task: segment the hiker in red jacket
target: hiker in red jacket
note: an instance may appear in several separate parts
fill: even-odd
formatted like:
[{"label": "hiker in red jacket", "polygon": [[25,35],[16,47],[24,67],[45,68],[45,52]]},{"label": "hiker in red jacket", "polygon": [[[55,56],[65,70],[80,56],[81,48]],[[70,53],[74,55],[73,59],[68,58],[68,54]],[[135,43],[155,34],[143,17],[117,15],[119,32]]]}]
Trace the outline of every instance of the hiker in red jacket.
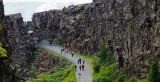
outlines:
[{"label": "hiker in red jacket", "polygon": [[50,39],[48,39],[49,44],[50,43]]}]

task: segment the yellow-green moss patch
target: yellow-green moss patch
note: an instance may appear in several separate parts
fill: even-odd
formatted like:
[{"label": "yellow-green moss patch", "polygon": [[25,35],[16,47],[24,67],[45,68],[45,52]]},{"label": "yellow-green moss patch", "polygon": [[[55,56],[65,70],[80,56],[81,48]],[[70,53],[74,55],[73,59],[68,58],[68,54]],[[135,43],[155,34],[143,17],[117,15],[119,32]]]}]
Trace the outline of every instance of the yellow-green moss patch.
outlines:
[{"label": "yellow-green moss patch", "polygon": [[0,23],[0,31],[3,30],[3,27]]}]

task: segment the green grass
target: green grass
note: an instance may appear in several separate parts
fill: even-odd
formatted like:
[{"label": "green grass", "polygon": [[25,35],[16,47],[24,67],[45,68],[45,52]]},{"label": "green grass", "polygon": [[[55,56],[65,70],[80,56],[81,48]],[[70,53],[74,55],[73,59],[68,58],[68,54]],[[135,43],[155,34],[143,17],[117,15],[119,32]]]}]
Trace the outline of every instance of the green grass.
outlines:
[{"label": "green grass", "polygon": [[65,65],[63,65],[59,66],[52,70],[49,70],[51,71],[47,73],[43,73],[39,75],[37,76],[39,76],[39,80],[35,79],[31,79],[31,77],[28,82],[38,82],[36,81],[41,82],[76,82],[77,81],[75,76],[73,66],[74,68],[74,64],[72,64],[66,69],[65,70]]},{"label": "green grass", "polygon": [[[50,70],[49,72],[40,74],[38,75],[39,79],[39,80],[33,78],[29,78],[29,81],[27,82],[77,82],[77,80],[75,76],[74,68],[74,64],[70,62],[64,57],[46,48],[40,47],[38,48],[44,49],[55,56],[59,57],[67,61],[65,63],[61,65],[56,67],[56,68]],[[66,65],[68,61],[70,65],[66,68]]]},{"label": "green grass", "polygon": [[[75,55],[86,60],[89,64],[91,68],[92,78],[95,79],[100,77],[104,75],[108,75],[113,78],[111,78],[112,80],[112,82],[118,82],[118,77],[114,75],[116,75],[114,71],[116,70],[114,70],[115,68],[115,63],[112,64],[108,66],[104,66],[106,65],[100,67],[100,71],[97,73],[94,72],[93,68],[94,64],[93,63],[98,57],[97,56],[83,55],[76,53],[75,54]],[[137,82],[148,82],[148,80],[147,79],[143,79],[141,80],[137,79]],[[124,82],[129,82],[129,80],[125,80]]]}]

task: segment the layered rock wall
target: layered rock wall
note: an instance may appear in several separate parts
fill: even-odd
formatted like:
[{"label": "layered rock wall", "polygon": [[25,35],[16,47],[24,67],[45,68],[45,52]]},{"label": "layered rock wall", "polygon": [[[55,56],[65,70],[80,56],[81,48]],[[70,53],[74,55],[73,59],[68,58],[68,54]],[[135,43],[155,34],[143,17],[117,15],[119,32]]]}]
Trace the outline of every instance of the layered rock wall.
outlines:
[{"label": "layered rock wall", "polygon": [[8,31],[8,34],[9,42],[12,48],[12,53],[10,57],[11,63],[12,65],[13,63],[13,67],[18,74],[19,72],[21,76],[25,76],[26,72],[28,72],[30,69],[31,68],[27,66],[34,61],[34,56],[33,52],[36,51],[35,45],[33,40],[31,36],[27,33],[27,29],[24,24],[23,19],[24,18],[22,18],[20,13],[17,14],[14,14],[5,16],[3,23],[4,23],[4,29],[5,27]]},{"label": "layered rock wall", "polygon": [[[34,35],[29,33],[28,29],[33,30],[39,28],[43,28],[41,27],[29,28],[32,27],[32,22],[27,22],[27,24],[24,22],[22,17],[20,13],[18,13],[16,14],[6,15],[3,20],[4,28],[8,30],[8,34],[9,42],[12,48],[12,52],[10,56],[11,64],[17,75],[16,74],[16,79],[23,80],[25,76],[26,77],[30,77],[33,76],[38,73],[38,74],[42,73],[47,72],[52,69],[61,64],[65,64],[63,63],[67,61],[65,60],[60,58],[52,55],[52,54],[48,52],[44,49],[38,48],[40,47],[35,45],[37,45],[37,41],[34,36]],[[39,31],[44,31],[44,29],[39,29],[38,31],[37,29],[37,35]],[[40,34],[39,32],[39,36],[43,36]],[[39,20],[38,18],[37,20]],[[51,24],[50,22],[49,24]]]},{"label": "layered rock wall", "polygon": [[0,45],[0,49],[1,48],[5,49],[7,52],[7,57],[5,56],[4,58],[3,55],[2,51],[0,51],[1,52],[0,55],[0,82],[9,82],[14,81],[14,74],[13,70],[10,66],[9,63],[8,58],[11,54],[11,48],[8,41],[7,37],[8,35],[7,36],[7,31],[3,26],[2,21],[3,23],[4,11],[3,0],[0,0],[0,43],[2,43],[2,47]]},{"label": "layered rock wall", "polygon": [[[104,39],[106,47],[110,45],[113,51],[114,51],[114,55],[116,60],[116,69],[118,70],[122,67],[124,67],[126,71],[126,75],[130,78],[133,74],[139,78],[144,78],[148,77],[146,70],[149,58],[155,58],[159,59],[160,55],[160,39],[159,30],[160,22],[159,24],[160,16],[160,5],[158,0],[121,0],[94,0],[93,3],[77,5],[75,6],[70,6],[67,8],[63,8],[60,13],[55,14],[58,19],[53,17],[54,18],[46,19],[51,16],[48,12],[36,13],[36,17],[34,14],[33,17],[33,28],[40,27],[36,30],[39,32],[35,32],[35,36],[38,33],[42,33],[44,38],[49,38],[55,35],[55,33],[58,34],[55,38],[57,42],[62,44],[69,49],[71,49],[80,53],[87,54],[92,54],[98,52],[100,48],[100,43]],[[49,25],[45,22],[38,21],[44,19],[46,21],[50,21],[50,23],[58,25],[59,26]],[[49,27],[51,32],[47,32],[45,34],[38,29],[48,29]],[[42,16],[41,17],[42,13],[48,14],[46,17]],[[58,31],[54,31],[53,29],[58,29]],[[34,20],[38,17],[39,20]],[[53,33],[49,35],[47,33]],[[41,27],[38,25],[42,25]]]}]

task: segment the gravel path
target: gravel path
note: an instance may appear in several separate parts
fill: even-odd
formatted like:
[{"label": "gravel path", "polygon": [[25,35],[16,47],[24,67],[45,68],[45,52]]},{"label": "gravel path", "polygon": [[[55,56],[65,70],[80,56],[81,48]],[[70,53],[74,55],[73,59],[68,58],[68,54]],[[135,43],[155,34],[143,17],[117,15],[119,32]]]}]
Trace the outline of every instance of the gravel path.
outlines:
[{"label": "gravel path", "polygon": [[[60,47],[48,45],[50,44],[48,42],[43,40],[40,45],[41,46],[49,49],[53,51],[54,52],[55,52],[63,56],[72,62],[76,65],[77,65],[77,71],[75,71],[75,74],[78,82],[92,82],[92,79],[89,65],[85,60],[84,67],[84,71],[81,70],[81,72],[79,68],[80,64],[78,64],[78,59],[80,58],[74,55],[73,58],[70,53],[70,52],[67,54],[62,53],[62,55],[61,53],[61,49],[63,48]],[[80,80],[78,74],[78,73],[82,73],[81,74]]]}]

